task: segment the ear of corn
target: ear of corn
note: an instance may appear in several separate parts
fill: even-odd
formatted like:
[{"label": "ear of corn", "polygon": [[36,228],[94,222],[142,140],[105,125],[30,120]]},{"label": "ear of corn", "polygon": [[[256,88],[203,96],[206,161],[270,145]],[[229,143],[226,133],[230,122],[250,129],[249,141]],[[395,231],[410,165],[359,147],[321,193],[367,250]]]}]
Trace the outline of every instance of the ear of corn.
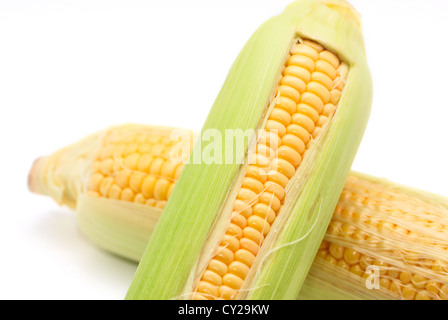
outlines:
[{"label": "ear of corn", "polygon": [[[375,298],[417,300],[448,299],[448,200],[442,197],[400,186],[386,181],[357,174],[349,178],[337,206],[331,223],[317,255],[308,278],[310,283],[317,282],[327,282],[329,298],[339,298],[338,288],[344,287],[346,292],[354,292],[359,291],[365,295]],[[302,297],[316,299],[320,294],[304,289]],[[378,287],[367,291],[366,286],[375,284],[375,279]],[[377,277],[372,274],[375,269]],[[331,273],[333,277],[325,277]]]},{"label": "ear of corn", "polygon": [[[267,135],[280,143],[272,158],[260,157],[255,135],[244,142],[245,164],[194,163],[195,155],[207,153],[209,146],[197,145],[177,184],[153,233],[128,292],[127,299],[172,299],[176,298],[239,299],[287,299],[296,297],[322,239],[358,146],[368,118],[371,96],[371,82],[365,59],[363,42],[357,18],[348,5],[341,1],[301,0],[292,4],[280,15],[268,21],[252,36],[234,63],[205,123],[202,134],[207,135],[210,129],[219,132],[224,138],[226,130],[255,131],[263,128]],[[252,213],[244,217],[241,204],[262,204],[262,196],[256,190],[269,192],[279,211],[272,210],[273,202],[252,208]],[[328,103],[337,108],[328,119],[322,118],[322,128],[312,136]],[[255,170],[262,168],[265,172],[255,175],[247,163],[255,158]],[[280,159],[289,162],[272,173],[272,165]],[[338,84],[345,84],[342,92],[333,91],[338,76]],[[225,146],[236,154],[236,146],[226,141]],[[306,117],[298,120],[299,126],[292,122],[296,115]],[[310,137],[314,138],[306,150],[301,149],[302,144],[308,144]],[[257,182],[245,180],[251,176],[257,176]]]},{"label": "ear of corn", "polygon": [[[357,173],[352,173],[347,181],[317,255],[300,292],[298,299],[448,299],[448,199]],[[30,186],[39,186],[39,192],[53,196],[58,203],[70,185],[79,187],[71,190],[75,196],[65,203],[76,208],[79,223],[84,233],[97,245],[115,254],[138,262],[163,210],[153,206],[153,202],[137,203],[131,199],[114,199],[93,194],[89,186],[90,178],[97,173],[98,165],[94,165],[109,146],[107,136],[115,136],[118,141],[130,140],[143,134],[158,136],[161,129],[148,126],[127,126],[113,128],[91,136],[48,157],[33,167],[30,177]],[[379,268],[378,289],[368,289],[366,283],[370,274],[367,270],[369,266]],[[141,139],[136,143],[143,154],[156,154],[152,149],[157,145]],[[166,169],[159,176],[176,182],[181,170],[172,178]],[[79,157],[79,150],[88,150],[89,156]],[[122,161],[121,153],[116,153],[113,157],[118,162]],[[62,179],[68,176],[60,173],[65,170],[71,173],[71,179]],[[140,171],[127,168],[131,174]],[[62,151],[66,154],[63,162],[61,156]],[[80,167],[80,160],[86,164]],[[97,145],[96,149],[87,146]]]},{"label": "ear of corn", "polygon": [[76,209],[78,221],[82,230],[100,246],[117,254],[133,260],[139,259],[148,239],[148,234],[152,232],[166,202],[183,167],[182,159],[172,159],[172,152],[180,155],[176,148],[186,148],[187,154],[191,151],[194,134],[186,129],[182,132],[190,138],[178,141],[171,138],[172,128],[130,124],[110,128],[91,135],[74,144],[60,150],[49,156],[40,158],[34,163],[29,175],[29,188],[33,192],[50,196],[58,203]]}]

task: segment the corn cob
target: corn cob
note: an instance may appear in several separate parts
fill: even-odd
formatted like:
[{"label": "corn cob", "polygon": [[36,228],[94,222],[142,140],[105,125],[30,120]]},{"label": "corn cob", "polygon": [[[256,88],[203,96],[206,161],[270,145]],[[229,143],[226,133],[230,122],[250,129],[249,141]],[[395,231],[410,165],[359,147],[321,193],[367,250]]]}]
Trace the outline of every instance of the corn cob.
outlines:
[{"label": "corn cob", "polygon": [[304,0],[294,2],[280,15],[263,24],[247,43],[235,62],[213,106],[201,133],[201,141],[209,141],[212,132],[217,134],[215,140],[225,136],[228,131],[248,133],[240,151],[239,144],[226,140],[221,144],[237,157],[230,163],[201,159],[213,151],[217,153],[224,151],[219,147],[197,144],[152,235],[127,294],[127,299],[165,299],[182,298],[205,299],[291,299],[297,296],[323,237],[357,149],[368,118],[371,100],[371,85],[357,13],[343,1]]},{"label": "corn cob", "polygon": [[[448,200],[440,197],[402,187],[383,180],[353,173],[346,183],[323,241],[298,298],[305,299],[448,299]],[[161,214],[164,201],[160,194],[144,192],[144,180],[154,177],[176,183],[183,166],[181,162],[174,170],[169,160],[158,172],[152,164],[166,158],[173,149],[173,143],[167,140],[171,129],[139,125],[128,125],[109,129],[88,137],[48,157],[41,158],[33,167],[30,174],[30,186],[32,190],[51,196],[60,203],[76,208],[78,220],[82,230],[100,247],[131,260],[139,261],[149,238]],[[111,197],[113,184],[147,197],[145,202],[137,200],[141,197]],[[366,281],[370,275],[369,267],[378,268],[378,289],[367,290]],[[123,169],[128,177],[142,173],[144,177],[139,184],[130,183],[131,178],[121,179]],[[101,181],[113,179],[113,183],[104,183],[109,188],[103,187],[97,176],[100,172],[103,176]],[[130,161],[136,154],[140,155],[138,162]],[[149,165],[144,159],[153,159]],[[111,160],[113,165],[104,165]],[[186,131],[193,138],[194,133]]]},{"label": "corn cob", "polygon": [[[104,242],[100,235],[94,239],[103,247],[117,254],[133,259],[139,257],[147,240],[148,233],[152,231],[182,169],[183,165],[182,159],[173,157],[172,153],[179,157],[182,153],[176,152],[176,148],[186,148],[187,156],[191,150],[194,133],[183,130],[190,139],[176,140],[169,139],[174,129],[163,127],[136,125],[123,125],[110,128],[91,135],[74,144],[60,150],[50,156],[42,157],[36,160],[29,175],[29,189],[36,193],[51,196],[57,203],[76,209],[78,221],[81,228],[87,235],[103,231],[107,234],[116,231],[115,236]],[[128,217],[135,217],[130,221]],[[144,221],[139,220],[140,215]],[[128,230],[132,230],[130,235]]]}]

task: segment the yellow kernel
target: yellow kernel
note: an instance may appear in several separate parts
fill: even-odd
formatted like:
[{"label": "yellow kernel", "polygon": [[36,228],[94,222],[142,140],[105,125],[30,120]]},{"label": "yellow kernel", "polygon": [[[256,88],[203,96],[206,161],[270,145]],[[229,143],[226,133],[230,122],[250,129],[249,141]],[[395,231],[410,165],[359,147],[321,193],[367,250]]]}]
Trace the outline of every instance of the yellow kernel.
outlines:
[{"label": "yellow kernel", "polygon": [[345,81],[344,80],[341,76],[337,76],[333,81],[333,88],[338,90],[341,91],[342,91],[345,85]]},{"label": "yellow kernel", "polygon": [[326,123],[328,121],[328,117],[324,116],[320,116],[318,122],[316,124],[317,127],[323,127]]},{"label": "yellow kernel", "polygon": [[263,234],[265,236],[270,230],[270,224],[264,219],[256,215],[251,215],[247,220],[248,226],[253,228],[257,230]]},{"label": "yellow kernel", "polygon": [[102,173],[107,176],[107,175],[111,175],[113,171],[113,169],[114,161],[110,158],[104,159],[106,160],[101,161],[100,165],[100,169],[101,173]]},{"label": "yellow kernel", "polygon": [[251,267],[255,259],[255,255],[254,255],[250,252],[247,250],[243,249],[239,249],[239,250],[235,252],[235,260],[238,261],[239,261],[245,264],[249,267]]},{"label": "yellow kernel", "polygon": [[295,55],[291,55],[287,62],[287,65],[291,65],[298,66],[302,67],[306,69],[310,72],[314,71],[315,67],[315,63],[314,63],[313,59],[310,58],[302,55],[294,54]]},{"label": "yellow kernel", "polygon": [[296,103],[298,102],[300,98],[300,94],[299,91],[294,88],[289,86],[282,85],[278,87],[278,93],[280,96],[288,98],[292,100]]},{"label": "yellow kernel", "polygon": [[324,60],[317,60],[315,64],[315,70],[323,73],[330,77],[331,79],[335,79],[337,75],[337,73],[336,68],[335,68],[328,62]]},{"label": "yellow kernel", "polygon": [[209,262],[208,266],[208,270],[210,270],[221,276],[222,276],[228,272],[228,268],[226,264],[216,259],[213,259]]},{"label": "yellow kernel", "polygon": [[120,199],[121,193],[121,189],[117,184],[113,184],[110,188],[108,194],[109,198],[114,199]]},{"label": "yellow kernel", "polygon": [[[278,108],[283,110],[287,112],[291,115],[295,114],[296,108],[296,103],[292,100],[286,97],[285,97],[280,96],[276,98],[275,103],[275,108]],[[288,79],[289,78],[297,79],[298,81],[302,81],[304,83],[303,81],[294,77],[289,77],[288,75]],[[303,86],[304,88],[306,87],[305,83]],[[287,78],[287,77],[283,77],[283,79]]]},{"label": "yellow kernel", "polygon": [[220,244],[223,247],[229,248],[230,250],[234,252],[239,249],[240,244],[239,243],[238,239],[230,235],[226,234],[225,234]]},{"label": "yellow kernel", "polygon": [[279,172],[275,170],[271,170],[268,172],[268,176],[269,180],[277,183],[283,187],[285,188],[289,181],[289,180],[286,176]]},{"label": "yellow kernel", "polygon": [[355,250],[348,248],[346,248],[344,252],[344,259],[347,263],[351,265],[356,264],[359,262],[360,258],[360,253]]},{"label": "yellow kernel", "polygon": [[161,173],[161,175],[167,178],[174,178],[175,173],[177,165],[169,161],[165,161],[162,168]]},{"label": "yellow kernel", "polygon": [[439,295],[439,291],[441,286],[440,283],[439,283],[435,281],[428,281],[426,285],[426,290],[431,294],[434,296],[438,296]]},{"label": "yellow kernel", "polygon": [[292,148],[300,154],[301,154],[304,152],[305,148],[305,144],[297,135],[288,133],[284,137],[283,135],[282,141],[283,145],[285,145],[291,148]]},{"label": "yellow kernel", "polygon": [[322,90],[327,92],[329,98],[329,94],[327,89],[318,83],[314,82],[310,82],[307,86],[307,87],[310,91],[305,92],[301,97],[300,102],[304,104],[306,104],[310,106],[315,110],[318,115],[323,111],[325,103],[326,103],[325,100],[319,95],[321,94],[325,95],[326,94],[318,91]]},{"label": "yellow kernel", "polygon": [[313,139],[317,138],[317,137],[320,133],[322,129],[321,127],[316,127],[312,133],[311,136],[312,134]]},{"label": "yellow kernel", "polygon": [[389,289],[390,285],[391,285],[391,281],[389,279],[385,278],[380,278],[380,281],[379,282],[380,288]]},{"label": "yellow kernel", "polygon": [[272,160],[275,156],[275,151],[271,148],[270,147],[263,144],[257,144],[256,149],[256,153],[268,158],[268,159]]},{"label": "yellow kernel", "polygon": [[215,286],[219,286],[222,284],[222,280],[221,276],[214,272],[210,270],[206,270],[203,274],[201,279],[204,281],[206,281]]},{"label": "yellow kernel", "polygon": [[[294,124],[292,124],[287,127],[287,133],[290,134],[291,134],[299,138],[303,143],[304,144],[308,142],[310,138],[310,135],[308,131],[302,127],[298,125]],[[299,142],[297,146],[292,149],[294,149],[298,150],[300,148],[300,144]]]},{"label": "yellow kernel", "polygon": [[325,250],[319,250],[316,255],[316,257],[323,259],[325,259],[328,254],[329,253]]},{"label": "yellow kernel", "polygon": [[336,108],[335,105],[330,103],[331,104],[326,104],[324,107],[324,109],[322,113],[322,115],[329,117],[334,113]]},{"label": "yellow kernel", "polygon": [[133,153],[136,153],[139,147],[139,145],[135,143],[131,143],[127,145],[126,145],[124,149],[123,154],[125,157]]},{"label": "yellow kernel", "polygon": [[336,69],[339,67],[340,62],[338,57],[333,53],[327,50],[325,50],[319,53],[319,59],[322,59],[328,62],[329,63]]},{"label": "yellow kernel", "polygon": [[234,289],[240,289],[244,281],[242,279],[235,275],[231,273],[228,273],[224,275],[222,279],[224,285]]},{"label": "yellow kernel", "polygon": [[263,242],[264,238],[261,232],[251,227],[246,227],[243,229],[244,237],[251,240],[258,244],[260,244]]},{"label": "yellow kernel", "polygon": [[270,163],[270,159],[267,157],[261,154],[256,153],[252,155],[249,162],[252,166],[253,166],[264,169],[267,168],[269,168]]},{"label": "yellow kernel", "polygon": [[167,193],[170,186],[170,182],[167,180],[162,178],[157,181],[154,187],[154,195],[155,199],[160,200],[167,200]]},{"label": "yellow kernel", "polygon": [[[295,173],[295,168],[292,164],[285,160],[283,159],[277,158],[271,161],[271,168],[283,174],[286,178],[290,179]],[[298,138],[297,137],[290,135],[285,135],[285,137],[284,138],[288,136],[292,136],[294,140]],[[292,147],[291,144],[290,147]]]},{"label": "yellow kernel", "polygon": [[341,259],[341,261],[340,259],[337,263],[337,266],[342,268],[348,271],[349,271],[350,267],[350,265],[345,262],[345,261]]},{"label": "yellow kernel", "polygon": [[161,171],[162,168],[165,161],[163,158],[158,158],[160,157],[156,158],[152,161],[149,171],[149,173],[156,175],[160,175]]},{"label": "yellow kernel", "polygon": [[145,204],[146,202],[146,200],[144,196],[142,195],[144,194],[138,193],[134,198],[134,202],[140,204]]},{"label": "yellow kernel", "polygon": [[149,169],[153,160],[153,156],[149,154],[144,154],[138,159],[137,169],[142,172],[149,173]]},{"label": "yellow kernel", "polygon": [[338,260],[342,258],[344,254],[344,247],[332,243],[331,245],[330,243],[329,251],[332,256],[336,259],[338,259]]},{"label": "yellow kernel", "polygon": [[311,74],[311,80],[319,83],[323,85],[328,90],[332,90],[333,88],[333,80],[325,74],[321,72],[316,71]]},{"label": "yellow kernel", "polygon": [[135,195],[133,191],[129,188],[124,188],[121,194],[121,199],[125,201],[128,201],[133,202]]},{"label": "yellow kernel", "polygon": [[279,147],[278,152],[278,157],[287,161],[291,163],[294,167],[298,167],[302,160],[302,158],[300,154],[296,151],[290,147],[283,145]]},{"label": "yellow kernel", "polygon": [[218,246],[214,259],[216,259],[226,264],[227,265],[234,260],[234,253],[229,249],[222,246]]},{"label": "yellow kernel", "polygon": [[237,293],[237,291],[227,286],[224,286],[224,285],[220,287],[219,292],[219,296],[225,300],[232,300],[236,299]]},{"label": "yellow kernel", "polygon": [[317,110],[308,104],[304,103],[299,103],[297,107],[297,112],[300,114],[302,114],[310,118],[313,122],[314,124],[319,118],[319,114]]},{"label": "yellow kernel", "polygon": [[282,186],[277,183],[271,181],[267,181],[264,185],[266,193],[267,192],[269,192],[273,194],[281,201],[285,198],[285,190]]},{"label": "yellow kernel", "polygon": [[315,124],[311,118],[304,114],[299,113],[295,113],[292,117],[291,119],[292,123],[293,124],[297,125],[303,128],[308,132],[312,132],[314,130]]},{"label": "yellow kernel", "polygon": [[327,255],[325,258],[326,261],[333,265],[336,265],[337,264],[337,260],[333,257],[331,255]]},{"label": "yellow kernel", "polygon": [[256,194],[258,194],[262,192],[264,187],[263,183],[257,180],[250,177],[245,177],[243,180],[242,184],[242,188],[244,188],[248,189],[252,191]]},{"label": "yellow kernel", "polygon": [[336,105],[338,102],[341,96],[341,91],[338,90],[338,89],[334,89],[330,91],[330,100],[331,104]]},{"label": "yellow kernel", "polygon": [[150,175],[143,180],[142,186],[142,190],[141,190],[143,194],[146,198],[150,198],[154,197],[154,193],[155,185],[157,180],[154,176]]},{"label": "yellow kernel", "polygon": [[317,52],[321,52],[324,48],[324,47],[317,43],[313,41],[309,40],[303,40],[302,43],[315,49]]},{"label": "yellow kernel", "polygon": [[312,59],[313,60],[317,60],[319,57],[319,55],[316,49],[311,46],[301,43],[300,43],[296,45],[291,51],[292,54],[296,54],[306,56]]},{"label": "yellow kernel", "polygon": [[126,168],[132,171],[137,169],[138,161],[139,161],[140,155],[136,153],[131,153],[131,154],[127,156],[124,160],[124,164]]},{"label": "yellow kernel", "polygon": [[199,294],[201,293],[193,293],[192,296],[192,300],[209,300],[207,295]]},{"label": "yellow kernel", "polygon": [[247,265],[239,261],[235,261],[231,262],[228,268],[228,272],[234,274],[242,279],[245,279],[250,269]]},{"label": "yellow kernel", "polygon": [[263,130],[259,137],[258,138],[258,142],[259,144],[263,144],[272,148],[272,149],[276,150],[280,144],[281,140],[279,136],[275,133],[268,130]]},{"label": "yellow kernel", "polygon": [[431,299],[428,294],[427,294],[423,292],[417,292],[416,297],[415,295],[415,300],[431,300]]},{"label": "yellow kernel", "polygon": [[416,289],[422,289],[426,286],[426,282],[428,281],[428,279],[424,277],[419,274],[414,274],[412,277],[412,283]]},{"label": "yellow kernel", "polygon": [[[275,212],[272,207],[269,206],[269,204],[263,203],[257,203],[253,208],[253,214],[265,220],[269,223],[271,223],[275,220],[276,214],[275,216]],[[267,197],[266,202],[271,201],[269,203],[274,202],[273,197],[278,200],[272,193],[263,193],[265,197]]]},{"label": "yellow kernel", "polygon": [[145,177],[145,174],[140,172],[133,172],[130,177],[129,181],[129,185],[130,187],[134,192],[139,193],[141,190],[142,184]]},{"label": "yellow kernel", "polygon": [[359,266],[364,270],[366,270],[368,266],[372,265],[374,260],[372,259],[374,258],[365,255],[361,255]]},{"label": "yellow kernel", "polygon": [[310,81],[311,77],[311,75],[310,71],[305,68],[299,66],[291,65],[285,68],[283,72],[284,76],[293,76],[298,78],[302,80],[306,83]]},{"label": "yellow kernel", "polygon": [[243,249],[247,250],[256,256],[258,253],[260,247],[257,243],[250,239],[246,238],[242,238],[241,240],[240,238],[240,245],[241,249]]},{"label": "yellow kernel", "polygon": [[248,216],[252,214],[252,208],[250,205],[243,201],[238,199],[236,199],[234,203],[234,212],[238,213],[243,216],[247,218]]},{"label": "yellow kernel", "polygon": [[218,296],[219,291],[217,287],[210,283],[206,281],[200,281],[198,285],[197,290],[198,292],[213,296]]},{"label": "yellow kernel", "polygon": [[399,277],[400,281],[404,284],[407,284],[411,282],[411,274],[408,272],[406,271],[402,271],[404,272],[401,272]]},{"label": "yellow kernel", "polygon": [[286,128],[284,125],[277,121],[273,120],[269,120],[266,122],[265,129],[265,130],[273,132],[277,134],[281,137],[286,133]]},{"label": "yellow kernel", "polygon": [[443,300],[448,300],[448,284],[444,284],[440,289],[440,298]]},{"label": "yellow kernel", "polygon": [[401,297],[401,291],[400,287],[397,282],[394,281],[390,284],[389,289],[394,295]]},{"label": "yellow kernel", "polygon": [[364,272],[359,265],[355,265],[351,266],[349,271],[354,274],[360,277],[364,274]]},{"label": "yellow kernel", "polygon": [[100,173],[95,173],[90,176],[88,184],[88,189],[95,191],[99,191],[99,187],[104,176]]},{"label": "yellow kernel", "polygon": [[246,172],[246,177],[250,177],[256,180],[262,182],[260,183],[264,183],[267,181],[266,172],[261,168],[256,166],[250,165],[249,165]]},{"label": "yellow kernel", "polygon": [[128,186],[131,173],[129,170],[119,170],[115,175],[115,180],[118,186],[119,186],[122,188],[124,188]]},{"label": "yellow kernel", "polygon": [[[268,192],[264,192],[260,195],[259,200],[259,204],[265,204],[267,207],[273,211],[273,216],[275,219],[275,212],[279,210],[281,206],[281,202],[280,201],[274,194]],[[268,223],[270,220],[270,224],[272,222],[268,217]],[[261,214],[256,214],[259,215]]]},{"label": "yellow kernel", "polygon": [[280,122],[282,124],[285,126],[289,125],[291,121],[291,116],[288,112],[283,110],[279,108],[274,108],[271,112],[269,119]]},{"label": "yellow kernel", "polygon": [[226,233],[239,239],[242,237],[243,232],[242,228],[232,223],[230,223],[227,229]]},{"label": "yellow kernel", "polygon": [[304,92],[306,89],[306,83],[301,79],[295,76],[291,76],[287,75],[281,78],[280,85],[288,86],[293,88],[299,92],[300,94]]},{"label": "yellow kernel", "polygon": [[109,189],[113,184],[114,183],[114,179],[110,177],[107,177],[102,180],[99,190],[100,194],[105,197],[108,195]]},{"label": "yellow kernel", "polygon": [[240,227],[240,228],[244,228],[245,227],[247,223],[246,219],[243,215],[236,212],[232,212],[231,218],[231,222],[236,225]]},{"label": "yellow kernel", "polygon": [[257,203],[257,193],[247,188],[241,188],[238,193],[237,195],[237,199],[243,200],[244,202],[249,203]]},{"label": "yellow kernel", "polygon": [[[316,96],[320,98],[321,102],[322,103],[318,103],[319,108],[321,109],[317,111],[320,112],[324,109],[323,108],[324,104],[330,102],[330,93],[328,89],[324,86],[321,84],[317,82],[312,81],[307,84],[307,92],[315,94]],[[307,102],[303,100],[303,94],[302,97],[301,102]]]},{"label": "yellow kernel", "polygon": [[401,291],[402,297],[403,299],[408,300],[413,300],[416,294],[416,290],[415,289],[411,284],[404,286]]}]

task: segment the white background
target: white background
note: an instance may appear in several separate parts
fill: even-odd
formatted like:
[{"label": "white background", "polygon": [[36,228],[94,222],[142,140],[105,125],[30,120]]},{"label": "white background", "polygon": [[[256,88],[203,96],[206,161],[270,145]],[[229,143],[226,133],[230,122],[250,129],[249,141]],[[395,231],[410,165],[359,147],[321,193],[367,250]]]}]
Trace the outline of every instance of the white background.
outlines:
[{"label": "white background", "polygon": [[[27,174],[33,160],[81,138],[85,135],[113,124],[132,122],[166,125],[200,129],[234,59],[249,37],[263,21],[281,12],[290,0],[236,0],[204,1],[160,0],[156,1],[118,0],[63,1],[1,0],[0,5],[0,121],[1,157],[0,210],[0,299],[123,299],[136,267],[135,264],[119,259],[97,249],[79,232],[73,212],[59,207],[48,198],[31,195],[26,188]],[[446,39],[448,1],[351,0],[362,16],[368,58],[374,81],[374,99],[370,122],[353,168],[358,171],[389,178],[398,182],[448,196],[448,147],[448,43]]]}]

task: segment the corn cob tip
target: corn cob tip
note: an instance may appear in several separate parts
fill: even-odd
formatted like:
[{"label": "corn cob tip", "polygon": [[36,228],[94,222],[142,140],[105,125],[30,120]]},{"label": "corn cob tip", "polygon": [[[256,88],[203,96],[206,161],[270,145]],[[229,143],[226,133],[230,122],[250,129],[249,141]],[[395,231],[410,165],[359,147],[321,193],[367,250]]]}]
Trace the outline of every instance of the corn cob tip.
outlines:
[{"label": "corn cob tip", "polygon": [[45,162],[46,157],[40,157],[36,159],[35,159],[32,165],[28,175],[28,189],[33,193],[44,195],[46,194],[44,191],[40,182],[40,177],[43,171],[43,167],[46,161]]}]

